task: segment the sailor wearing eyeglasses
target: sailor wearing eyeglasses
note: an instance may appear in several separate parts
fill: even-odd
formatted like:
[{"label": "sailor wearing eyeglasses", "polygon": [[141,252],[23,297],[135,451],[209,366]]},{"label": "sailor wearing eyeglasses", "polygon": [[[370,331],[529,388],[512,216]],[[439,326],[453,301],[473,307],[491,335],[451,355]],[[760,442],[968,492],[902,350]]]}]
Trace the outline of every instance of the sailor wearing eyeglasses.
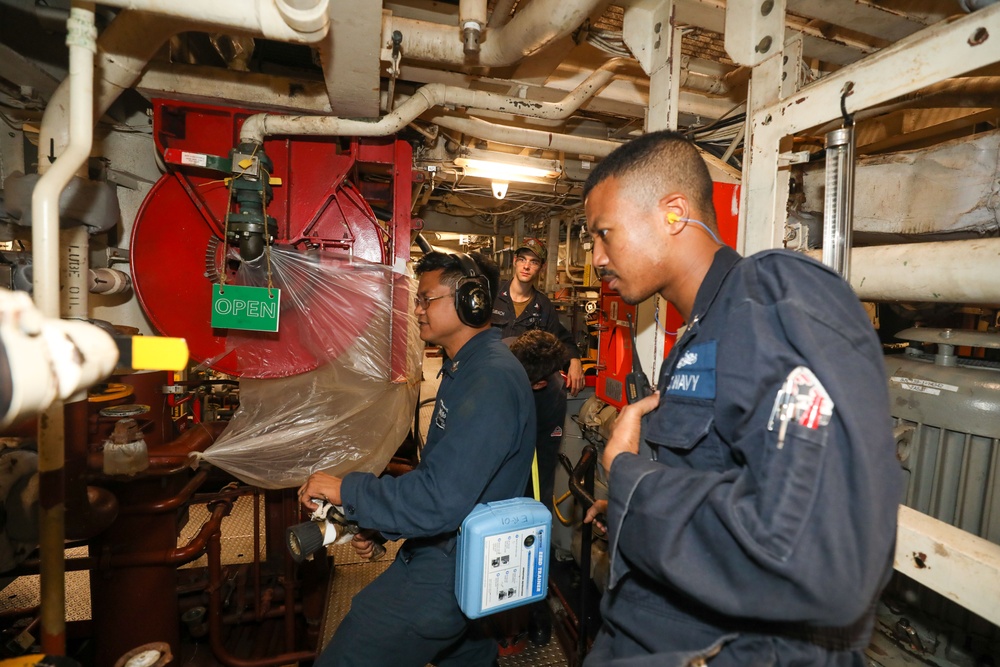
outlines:
[{"label": "sailor wearing eyeglasses", "polygon": [[500,328],[502,338],[515,338],[530,330],[544,330],[556,335],[564,345],[569,363],[567,371],[567,388],[575,397],[584,386],[584,376],[579,351],[575,345],[571,334],[561,323],[553,305],[546,295],[537,289],[534,284],[537,276],[546,262],[547,252],[545,245],[537,238],[525,238],[515,252],[514,263],[514,277],[501,285],[493,306],[492,325]]}]

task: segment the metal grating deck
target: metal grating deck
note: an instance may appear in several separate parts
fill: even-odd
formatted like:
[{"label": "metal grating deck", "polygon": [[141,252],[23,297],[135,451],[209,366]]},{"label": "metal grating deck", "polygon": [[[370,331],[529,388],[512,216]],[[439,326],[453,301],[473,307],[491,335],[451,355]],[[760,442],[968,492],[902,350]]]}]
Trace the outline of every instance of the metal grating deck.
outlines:
[{"label": "metal grating deck", "polygon": [[[385,570],[392,561],[402,541],[386,542],[387,554],[379,561],[373,563],[359,559],[350,544],[331,546],[330,551],[334,557],[334,572],[331,578],[327,609],[321,629],[320,642],[322,646],[326,645],[350,609],[351,599],[356,594]],[[500,667],[566,667],[568,663],[567,659],[554,633],[548,645],[539,647],[528,642],[527,647],[519,653],[513,655],[500,657],[499,662]]]}]

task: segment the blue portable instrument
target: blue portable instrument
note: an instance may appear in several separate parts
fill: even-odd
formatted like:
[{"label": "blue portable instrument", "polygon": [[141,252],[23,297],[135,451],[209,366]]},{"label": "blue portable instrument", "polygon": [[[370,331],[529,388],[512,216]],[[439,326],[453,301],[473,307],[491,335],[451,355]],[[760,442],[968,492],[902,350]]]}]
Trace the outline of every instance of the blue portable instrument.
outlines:
[{"label": "blue portable instrument", "polygon": [[477,505],[464,521],[458,533],[456,579],[456,595],[461,609],[466,616],[473,619],[544,599],[547,593],[550,550],[551,512],[540,502],[525,497]]}]

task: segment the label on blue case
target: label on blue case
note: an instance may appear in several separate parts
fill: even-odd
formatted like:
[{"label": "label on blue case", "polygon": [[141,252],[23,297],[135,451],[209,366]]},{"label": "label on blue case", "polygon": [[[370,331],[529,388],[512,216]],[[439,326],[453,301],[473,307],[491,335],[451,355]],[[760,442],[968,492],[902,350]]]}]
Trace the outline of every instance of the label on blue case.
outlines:
[{"label": "label on blue case", "polygon": [[487,536],[483,540],[484,561],[483,565],[482,608],[485,613],[493,608],[518,602],[533,597],[545,589],[544,572],[545,556],[543,548],[546,544],[544,529],[532,532],[518,531]]}]

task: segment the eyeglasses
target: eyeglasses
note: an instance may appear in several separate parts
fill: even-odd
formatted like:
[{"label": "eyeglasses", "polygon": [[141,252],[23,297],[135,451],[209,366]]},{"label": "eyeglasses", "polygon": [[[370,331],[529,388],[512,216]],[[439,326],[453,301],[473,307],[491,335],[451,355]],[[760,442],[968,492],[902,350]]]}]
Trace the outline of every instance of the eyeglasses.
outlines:
[{"label": "eyeglasses", "polygon": [[525,256],[519,255],[514,258],[514,262],[517,264],[528,264],[529,266],[537,268],[541,266],[542,263],[539,259],[529,258]]},{"label": "eyeglasses", "polygon": [[421,295],[416,295],[413,301],[415,307],[425,310],[429,307],[430,303],[436,300],[448,297],[454,295],[453,291],[442,295],[432,297],[428,297]]}]

